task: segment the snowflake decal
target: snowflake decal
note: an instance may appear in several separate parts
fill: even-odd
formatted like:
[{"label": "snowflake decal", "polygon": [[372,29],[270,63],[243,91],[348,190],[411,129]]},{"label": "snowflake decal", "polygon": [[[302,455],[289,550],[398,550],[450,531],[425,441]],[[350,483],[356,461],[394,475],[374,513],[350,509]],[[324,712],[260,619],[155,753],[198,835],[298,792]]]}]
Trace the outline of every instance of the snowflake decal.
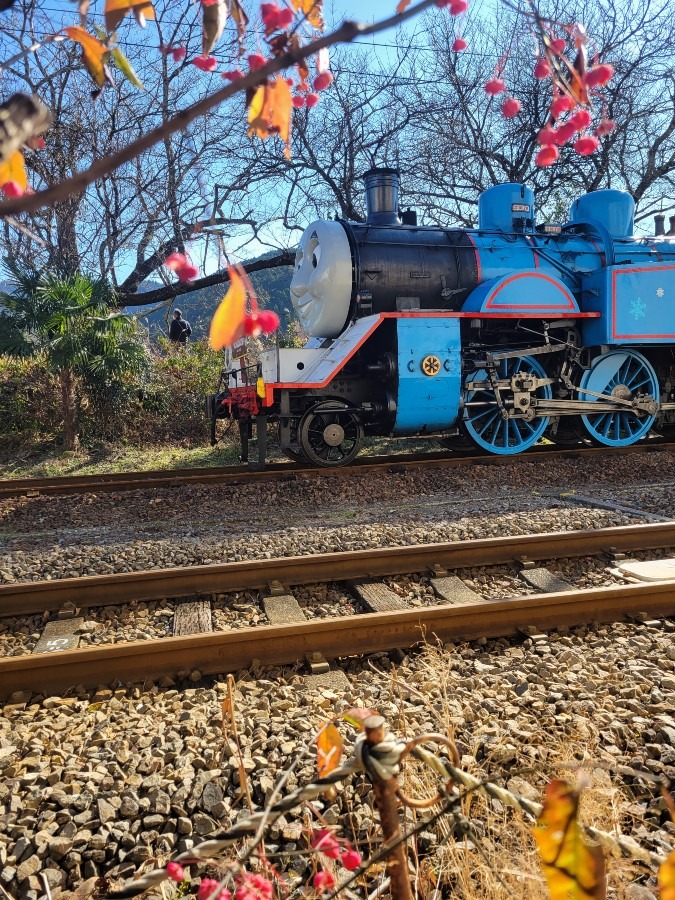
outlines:
[{"label": "snowflake decal", "polygon": [[637,298],[630,303],[629,311],[633,319],[638,320],[644,318],[646,314],[646,303],[641,298]]},{"label": "snowflake decal", "polygon": [[661,299],[664,295],[664,290],[662,287],[658,287],[656,291],[656,296]]}]

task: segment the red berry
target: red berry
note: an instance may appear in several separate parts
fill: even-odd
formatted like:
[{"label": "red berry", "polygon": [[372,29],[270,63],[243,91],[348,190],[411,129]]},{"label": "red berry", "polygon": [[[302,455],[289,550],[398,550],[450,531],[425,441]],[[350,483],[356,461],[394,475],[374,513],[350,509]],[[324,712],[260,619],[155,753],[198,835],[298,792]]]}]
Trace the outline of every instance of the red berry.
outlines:
[{"label": "red berry", "polygon": [[166,867],[167,874],[168,874],[170,879],[176,882],[180,882],[184,880],[184,872],[182,868],[179,863],[173,862],[169,862]]},{"label": "red berry", "polygon": [[187,53],[186,48],[182,47],[176,47],[171,50],[171,54],[174,61],[178,62],[182,61],[185,57]]},{"label": "red berry", "polygon": [[294,20],[295,16],[294,11],[287,7],[285,7],[280,9],[277,22],[277,26],[279,30],[284,30],[290,26]]},{"label": "red berry", "polygon": [[538,138],[538,143],[544,146],[553,146],[556,142],[556,131],[548,126],[544,126],[538,133],[537,140]]},{"label": "red berry", "polygon": [[603,137],[611,133],[615,130],[616,126],[616,122],[603,118],[595,130],[595,135],[599,137]]},{"label": "red berry", "polygon": [[197,900],[208,900],[211,896],[218,888],[219,882],[211,878],[203,878],[197,892]]},{"label": "red berry", "polygon": [[468,0],[452,0],[450,7],[450,15],[457,16],[466,12],[468,8]]},{"label": "red berry", "polygon": [[462,37],[457,37],[454,41],[451,49],[455,52],[460,52],[466,49],[468,45],[466,41]]},{"label": "red berry", "polygon": [[256,337],[262,333],[262,329],[259,324],[257,312],[253,312],[245,316],[244,323],[244,335]]},{"label": "red berry", "polygon": [[189,263],[185,264],[187,265],[182,266],[176,270],[176,274],[179,280],[185,282],[194,280],[198,276],[199,272],[197,267]]},{"label": "red berry", "polygon": [[317,105],[320,99],[318,94],[314,93],[307,93],[305,99],[305,104],[307,108],[311,108]]},{"label": "red berry", "polygon": [[260,68],[267,63],[267,59],[263,55],[258,53],[253,53],[255,54],[250,54],[247,58],[250,70],[255,70]]},{"label": "red berry", "polygon": [[263,310],[258,313],[258,323],[264,333],[269,334],[274,332],[279,327],[280,321],[278,316],[273,310]]},{"label": "red berry", "polygon": [[0,186],[0,190],[8,197],[19,197],[24,194],[24,190],[19,183],[11,179]]},{"label": "red berry", "polygon": [[351,872],[356,869],[361,865],[362,859],[361,854],[354,850],[350,849],[343,852],[341,859],[344,868]]},{"label": "red berry", "polygon": [[291,77],[287,77],[285,80],[289,87],[293,87],[295,83],[294,79]]},{"label": "red berry", "polygon": [[584,109],[579,109],[569,120],[569,124],[574,126],[576,131],[581,131],[588,127],[591,123],[592,117],[589,111]]},{"label": "red berry", "polygon": [[550,45],[551,49],[555,54],[559,55],[563,53],[565,49],[566,45],[566,40],[562,38],[552,39]]},{"label": "red berry", "polygon": [[518,99],[511,97],[504,101],[501,108],[502,114],[506,119],[511,119],[517,115],[521,108],[521,104]]},{"label": "red berry", "polygon": [[310,88],[309,84],[304,81],[300,81],[297,87],[297,90],[303,92],[308,92]]},{"label": "red berry", "polygon": [[606,64],[601,64],[588,70],[585,74],[583,79],[586,87],[591,88],[601,87],[609,82],[613,76],[614,72],[613,66]]},{"label": "red berry", "polygon": [[551,69],[549,64],[547,60],[543,59],[539,59],[535,65],[534,70],[534,77],[539,80],[549,77],[551,73]]},{"label": "red berry", "polygon": [[313,87],[314,91],[321,91],[329,87],[334,79],[332,73],[329,71],[325,71],[316,76],[313,82]]},{"label": "red berry", "polygon": [[495,96],[501,93],[505,90],[505,85],[504,81],[498,78],[495,78],[490,80],[485,84],[484,89],[486,93],[492,96]]},{"label": "red berry", "polygon": [[557,146],[561,146],[569,142],[576,134],[576,129],[574,125],[569,122],[566,122],[557,129],[555,133],[555,143]]},{"label": "red berry", "polygon": [[211,72],[215,70],[217,66],[217,60],[215,56],[207,56],[209,57],[200,56],[191,61],[193,65],[194,65],[202,71]]},{"label": "red berry", "polygon": [[167,257],[164,262],[165,266],[173,271],[177,271],[188,263],[187,257],[183,254],[178,252],[174,252]]},{"label": "red berry", "polygon": [[305,97],[300,94],[295,94],[292,99],[293,106],[297,108],[303,108],[305,105]]},{"label": "red berry", "polygon": [[270,31],[274,31],[278,29],[279,14],[281,11],[279,7],[276,3],[262,3],[260,9],[262,22],[266,29]]},{"label": "red berry", "polygon": [[320,892],[327,891],[334,887],[335,883],[333,876],[329,873],[325,871],[318,871],[313,880],[313,885],[316,890]]},{"label": "red berry", "polygon": [[555,97],[551,104],[550,110],[553,117],[557,119],[563,113],[570,110],[572,105],[572,101],[569,97],[562,95]]},{"label": "red berry", "polygon": [[545,167],[550,165],[556,161],[559,155],[558,148],[552,145],[547,145],[542,148],[537,155],[535,161],[536,165],[540,167]]},{"label": "red berry", "polygon": [[588,156],[595,152],[599,146],[599,141],[597,137],[593,136],[583,136],[576,141],[574,145],[575,152],[583,156]]},{"label": "red berry", "polygon": [[243,71],[237,68],[237,69],[232,70],[222,73],[222,78],[230,81],[234,81],[244,77]]}]

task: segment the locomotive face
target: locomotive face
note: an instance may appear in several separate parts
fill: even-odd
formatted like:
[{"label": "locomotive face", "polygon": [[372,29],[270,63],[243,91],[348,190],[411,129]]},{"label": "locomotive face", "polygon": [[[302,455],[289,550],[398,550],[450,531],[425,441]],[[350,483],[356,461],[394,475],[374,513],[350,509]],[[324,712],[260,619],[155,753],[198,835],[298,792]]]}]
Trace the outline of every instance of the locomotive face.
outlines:
[{"label": "locomotive face", "polygon": [[318,221],[311,224],[303,234],[296,254],[295,267],[290,289],[292,301],[304,331],[311,337],[335,337],[341,333],[346,323],[350,308],[352,289],[352,267],[351,252],[346,234],[340,223],[332,221]]}]

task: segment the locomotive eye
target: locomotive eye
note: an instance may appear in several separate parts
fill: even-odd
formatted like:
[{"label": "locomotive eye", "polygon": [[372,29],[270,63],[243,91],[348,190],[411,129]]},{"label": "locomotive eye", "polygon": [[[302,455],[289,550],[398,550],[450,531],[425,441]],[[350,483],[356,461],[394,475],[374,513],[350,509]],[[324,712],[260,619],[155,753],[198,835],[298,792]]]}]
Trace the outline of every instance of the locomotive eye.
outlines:
[{"label": "locomotive eye", "polygon": [[312,255],[312,262],[313,268],[317,269],[318,261],[317,256],[314,252]]}]

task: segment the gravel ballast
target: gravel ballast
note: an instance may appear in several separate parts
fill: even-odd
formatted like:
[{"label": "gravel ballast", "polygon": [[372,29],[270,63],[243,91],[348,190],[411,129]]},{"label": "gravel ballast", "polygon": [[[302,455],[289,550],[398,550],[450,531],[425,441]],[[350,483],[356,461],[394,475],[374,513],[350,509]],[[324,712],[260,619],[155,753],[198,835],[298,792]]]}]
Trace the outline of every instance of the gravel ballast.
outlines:
[{"label": "gravel ballast", "polygon": [[[321,724],[348,706],[376,707],[405,736],[427,731],[454,732],[464,768],[540,799],[546,779],[566,771],[561,765],[583,765],[594,780],[585,820],[608,830],[617,825],[659,853],[669,852],[673,828],[657,790],[635,770],[675,778],[675,626],[667,620],[654,625],[621,624],[577,629],[570,633],[457,644],[404,658],[392,674],[386,655],[344,664],[350,687],[307,688],[303,677],[290,668],[240,674],[237,680],[236,708],[245,767],[255,805],[263,805],[280,773]],[[223,682],[181,688],[167,679],[160,685],[73,692],[72,696],[45,698],[18,695],[5,705],[0,723],[0,884],[13,897],[37,900],[43,890],[41,876],[46,876],[54,899],[66,900],[79,884],[131,876],[147,859],[165,860],[243,815],[235,746],[222,724]],[[315,807],[366,853],[375,832],[371,792],[359,777],[331,801],[317,801]],[[474,810],[487,855],[500,867],[498,834],[507,825],[497,809],[481,811],[480,803]],[[299,820],[289,815],[270,834],[268,852],[294,852],[303,842]],[[627,885],[639,877],[637,868],[609,861],[610,896],[631,898]],[[533,866],[531,847],[524,846],[522,859],[512,859],[501,873],[514,896],[524,896],[519,867]],[[291,789],[315,775],[312,751],[288,784]],[[481,897],[480,856],[470,849],[476,892],[463,895]],[[526,896],[545,896],[535,878]],[[654,890],[647,873],[639,876],[648,890]],[[437,836],[432,828],[425,839],[432,848]],[[204,868],[192,867],[191,876],[197,879]]]}]

